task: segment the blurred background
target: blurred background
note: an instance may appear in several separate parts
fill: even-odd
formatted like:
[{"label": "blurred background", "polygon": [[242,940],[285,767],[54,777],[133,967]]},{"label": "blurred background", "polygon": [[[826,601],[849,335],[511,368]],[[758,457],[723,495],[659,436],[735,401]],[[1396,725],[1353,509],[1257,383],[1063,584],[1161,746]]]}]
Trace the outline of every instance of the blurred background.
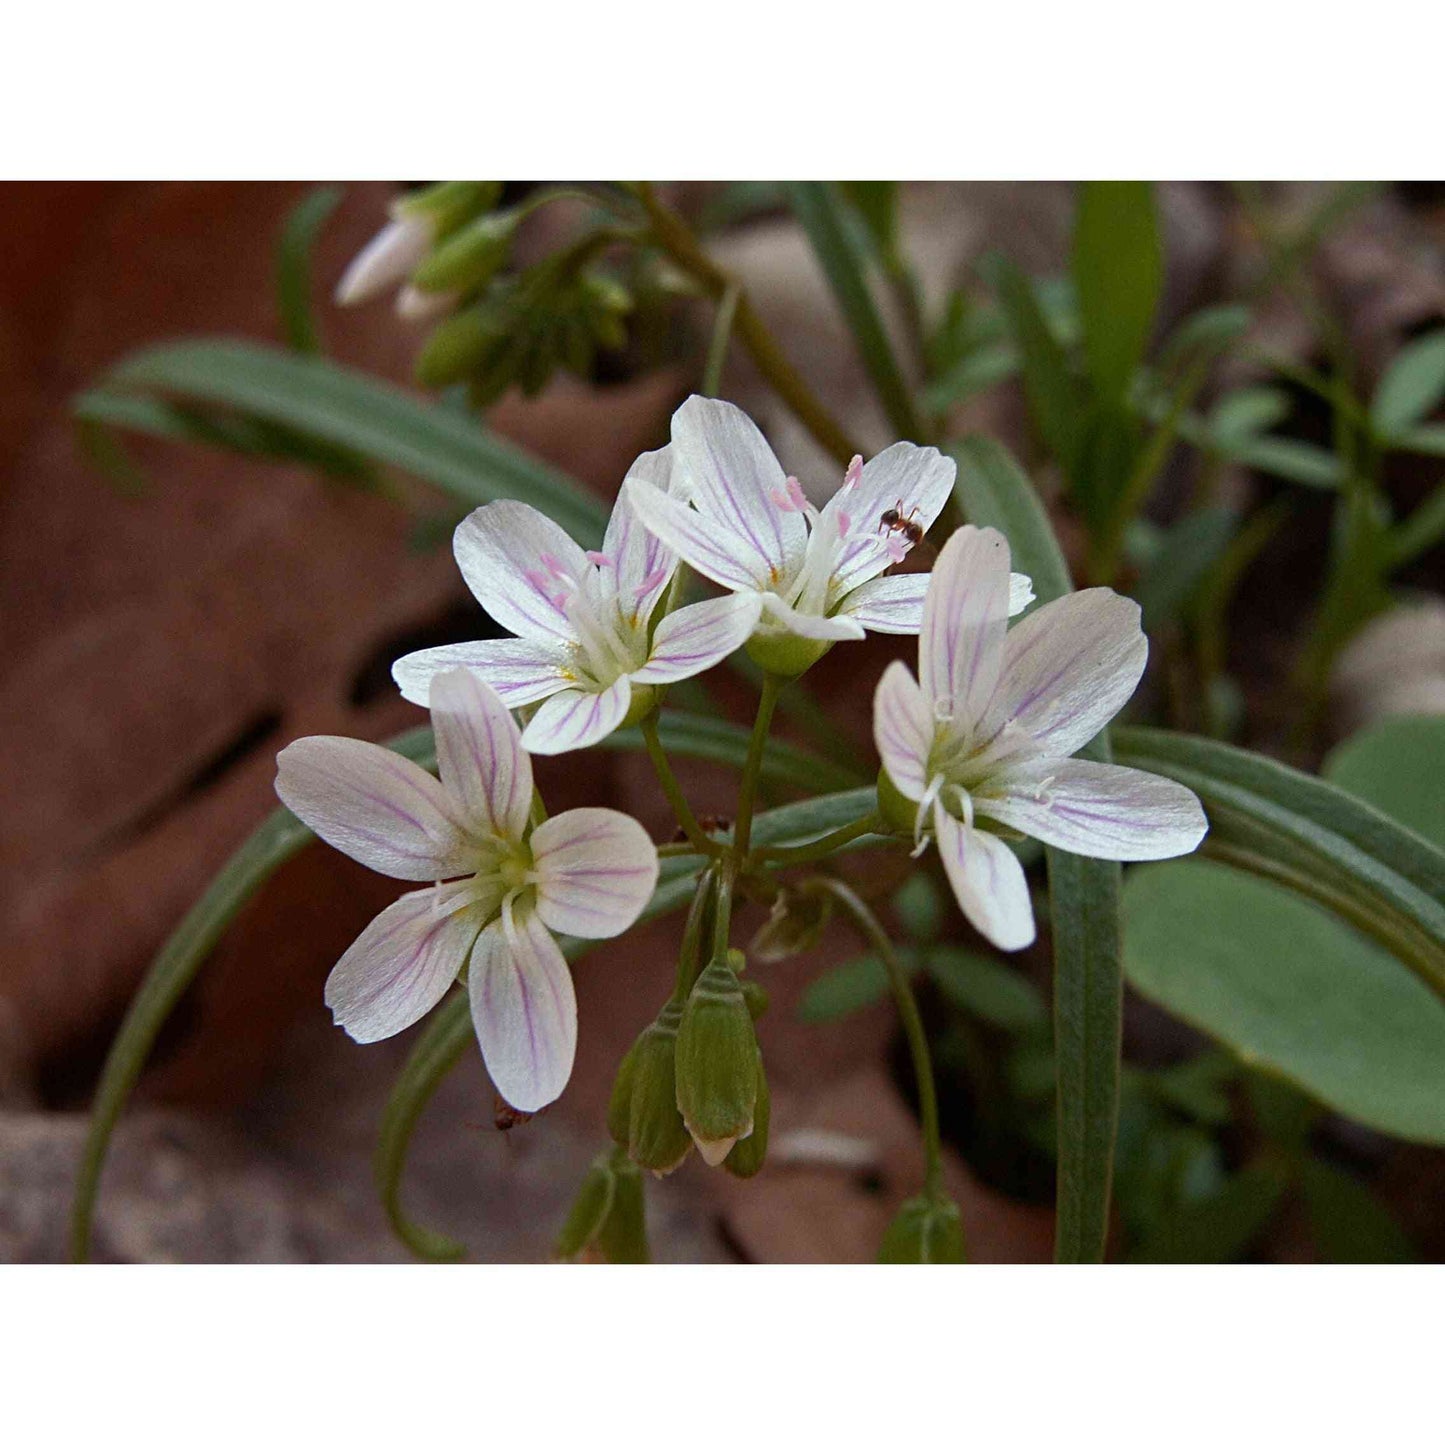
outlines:
[{"label": "blurred background", "polygon": [[[288,311],[277,303],[278,248],[310,185],[108,184],[0,185],[0,773],[0,1260],[60,1260],[88,1103],[115,1031],[155,952],[229,855],[273,808],[274,753],[309,732],[384,739],[425,720],[390,684],[390,661],[420,647],[478,636],[483,624],[446,545],[458,506],[411,478],[347,477],[345,468],[127,431],[122,443],[77,425],[75,401],[136,349],[194,334],[284,345]],[[1430,540],[1390,570],[1390,596],[1353,612],[1329,651],[1313,653],[1339,522],[1329,476],[1339,403],[1314,384],[1344,349],[1366,400],[1399,357],[1445,327],[1445,185],[1259,186],[1169,182],[1153,190],[1165,260],[1156,338],[1210,307],[1247,305],[1248,343],[1213,361],[1129,541],[1119,583],[1144,598],[1154,650],[1140,718],[1229,738],[1316,771],[1336,747],[1391,720],[1445,715],[1445,554]],[[321,985],[344,947],[399,889],[322,847],[290,860],[242,911],[165,1027],[113,1143],[96,1221],[94,1257],[107,1260],[346,1261],[407,1259],[375,1197],[370,1161],[383,1104],[412,1040],[358,1048],[330,1025]],[[1334,1111],[1131,991],[1113,1258],[1445,1259],[1445,1157],[1425,1129],[1388,1132]],[[654,1255],[673,1261],[865,1261],[919,1173],[911,1084],[880,979],[840,927],[812,953],[767,970],[772,1007],[759,1026],[774,1094],[772,1158],[749,1183],[692,1161],[647,1195]],[[1072,562],[1085,566],[1086,538],[1020,368],[1020,346],[979,262],[1000,254],[1036,282],[1040,311],[1064,347],[1076,328],[1066,284],[1077,199],[1071,184],[910,184],[897,193],[898,250],[909,258],[909,285],[878,287],[889,334],[923,330],[911,384],[930,425],[1001,438],[1041,479]],[[1002,969],[924,876],[893,899],[894,920],[917,951],[923,1000],[942,1077],[951,1182],[976,1260],[1044,1261],[1052,1250],[1052,1089],[1046,944]],[[581,1029],[576,1077],[559,1103],[525,1126],[500,1132],[480,1059],[469,1051],[421,1120],[402,1192],[412,1214],[490,1260],[543,1260],[595,1151],[614,1068],[669,986],[680,923],[674,917],[593,951],[577,968]],[[665,441],[670,411],[699,384],[713,309],[667,274],[621,271],[633,301],[624,337],[530,388],[487,397],[486,425],[611,499],[632,457]],[[690,183],[662,188],[868,455],[895,439],[836,298],[780,186]],[[328,296],[406,185],[350,184],[317,224],[308,253],[315,323],[334,362],[410,388],[422,336],[383,302],[343,311]],[[538,764],[550,808],[602,803],[633,811],[661,842],[674,826],[642,757],[600,752]],[[866,767],[872,680],[909,646],[875,637],[809,675],[840,735],[824,739],[793,717],[783,733]],[[733,346],[721,393],[755,415],[789,469],[824,494],[840,471]],[[1382,452],[1372,473],[1395,515],[1409,517],[1438,488],[1445,451],[1433,435]],[[519,272],[550,253],[581,213],[559,202],[520,233],[509,264]],[[1429,832],[1444,763],[1429,732],[1398,744],[1424,749],[1412,825]],[[728,808],[729,774],[688,760],[678,764],[698,810]],[[1150,570],[1200,486],[1229,521],[1184,537]],[[719,674],[710,705],[746,722],[747,689]],[[1439,432],[1437,395],[1411,423]]]}]

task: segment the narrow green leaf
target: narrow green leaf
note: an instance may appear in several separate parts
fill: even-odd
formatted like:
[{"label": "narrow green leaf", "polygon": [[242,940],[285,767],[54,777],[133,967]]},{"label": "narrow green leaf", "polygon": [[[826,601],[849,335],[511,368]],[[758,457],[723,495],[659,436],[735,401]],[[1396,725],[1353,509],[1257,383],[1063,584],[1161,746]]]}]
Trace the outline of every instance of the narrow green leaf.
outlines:
[{"label": "narrow green leaf", "polygon": [[920,398],[922,404],[932,413],[940,413],[955,405],[959,405],[1015,374],[1019,366],[1018,353],[1011,343],[1003,342],[979,347],[963,357],[946,373],[927,387]]},{"label": "narrow green leaf", "polygon": [[920,951],[923,966],[945,997],[957,1007],[997,1028],[1013,1033],[1025,1033],[1044,1027],[1048,1016],[1041,995],[1030,981],[1014,969],[992,957],[966,949],[951,947],[932,947]]},{"label": "narrow green leaf", "polygon": [[1176,326],[1160,349],[1157,359],[1157,368],[1162,371],[1179,371],[1200,361],[1212,359],[1228,348],[1246,332],[1252,320],[1248,307],[1232,304],[1224,304],[1204,308],[1192,314]]},{"label": "narrow green leaf", "polygon": [[463,1055],[474,1036],[468,997],[464,990],[453,992],[432,1014],[407,1059],[386,1103],[374,1161],[374,1175],[385,1213],[395,1233],[417,1257],[438,1262],[450,1262],[465,1257],[465,1246],[409,1219],[401,1206],[400,1185],[411,1136],[416,1124],[438,1086]]},{"label": "narrow green leaf", "polygon": [[998,297],[1012,337],[1019,350],[1026,398],[1035,428],[1067,478],[1074,479],[1083,442],[1083,396],[1064,350],[1047,321],[1034,288],[1019,268],[1007,258],[997,253],[984,257],[978,269]]},{"label": "narrow green leaf", "polygon": [[1366,1185],[1337,1167],[1309,1157],[1300,1163],[1300,1183],[1309,1215],[1316,1248],[1322,1262],[1333,1264],[1377,1263],[1390,1264],[1416,1262],[1417,1254],[1399,1223]]},{"label": "narrow green leaf", "polygon": [[846,181],[838,183],[844,195],[862,218],[879,253],[885,255],[895,248],[897,241],[897,200],[899,183],[895,181]]},{"label": "narrow green leaf", "polygon": [[339,187],[321,187],[309,193],[292,209],[283,226],[277,254],[277,304],[282,333],[288,345],[295,351],[308,354],[320,354],[322,347],[311,301],[311,254],[319,233],[341,199],[343,192]]},{"label": "narrow green leaf", "polygon": [[1445,482],[1437,483],[1433,492],[1391,531],[1387,539],[1388,565],[1392,569],[1404,566],[1437,545],[1445,536]]},{"label": "narrow green leaf", "polygon": [[1215,741],[1147,728],[1116,727],[1112,732],[1118,762],[1174,778],[1192,789],[1202,800],[1211,826],[1202,848],[1206,854],[1269,879],[1319,903],[1381,943],[1445,999],[1445,852],[1376,808],[1331,783],[1256,754]]},{"label": "narrow green leaf", "polygon": [[1398,716],[1385,719],[1353,735],[1330,752],[1322,769],[1324,777],[1343,790],[1369,803],[1440,848],[1445,850],[1445,716]]},{"label": "narrow green leaf", "polygon": [[1133,868],[1124,892],[1127,920],[1126,967],[1130,984],[1161,1007],[1219,1040],[1247,1063],[1279,1075],[1328,1107],[1375,1129],[1422,1143],[1445,1145],[1445,1005],[1387,953],[1322,908],[1272,883],[1208,860],[1190,859]]},{"label": "narrow green leaf", "polygon": [[1122,400],[1144,356],[1151,335],[1164,277],[1164,259],[1155,210],[1152,186],[1148,182],[1100,181],[1084,183],[1079,189],[1071,266],[1082,320],[1085,363],[1098,395],[1103,399]]},{"label": "narrow green leaf", "polygon": [[900,438],[920,441],[927,440],[907,383],[892,350],[856,250],[850,240],[839,194],[834,184],[823,182],[795,182],[788,186],[793,210],[809,239],[858,346],[863,361],[895,432]]},{"label": "narrow green leaf", "polygon": [[[1103,1259],[1107,1231],[1120,1075],[1121,980],[1118,864],[1047,850],[1055,966],[1054,1016],[1058,1065],[1058,1195],[1055,1256],[1060,1262],[1089,1262]],[[973,437],[949,449],[959,466],[955,489],[971,522],[999,527],[1009,539],[1014,567],[1029,574],[1040,602],[1048,602],[1072,590],[1068,568],[1033,485],[1004,448],[989,438]],[[1102,734],[1083,755],[1109,761],[1109,740]]]},{"label": "narrow green leaf", "polygon": [[[805,1022],[814,1023],[832,1022],[886,999],[890,991],[888,976],[882,960],[876,954],[865,954],[828,969],[810,983],[798,1005],[798,1017]],[[900,962],[911,975],[918,969],[917,953],[912,950],[899,950]]]},{"label": "narrow green leaf", "polygon": [[1278,388],[1259,386],[1240,389],[1221,398],[1214,407],[1209,418],[1209,433],[1216,446],[1223,450],[1233,450],[1252,441],[1260,434],[1278,425],[1288,417],[1290,410],[1290,398]]},{"label": "narrow green leaf", "polygon": [[1445,456],[1445,423],[1415,427],[1392,439],[1392,444],[1399,449],[1424,455]]},{"label": "narrow green leaf", "polygon": [[1173,619],[1191,599],[1229,545],[1238,524],[1237,514],[1229,507],[1207,507],[1188,515],[1164,533],[1157,550],[1142,573],[1133,592],[1142,609],[1145,629],[1152,632]]},{"label": "narrow green leaf", "polygon": [[1440,329],[1410,342],[1396,355],[1379,382],[1370,405],[1370,418],[1376,435],[1391,441],[1433,411],[1445,396],[1445,329]]},{"label": "narrow green leaf", "polygon": [[[606,506],[563,474],[487,432],[468,417],[444,405],[430,405],[393,386],[326,360],[239,341],[204,339],[168,343],[130,354],[102,379],[102,391],[228,409],[246,417],[278,425],[420,477],[466,505],[475,506],[504,496],[525,500],[552,517],[586,547],[598,544],[606,521]],[[94,391],[79,399],[85,415],[95,415]]]},{"label": "narrow green leaf", "polygon": [[1248,1167],[1229,1179],[1215,1194],[1204,1200],[1186,1204],[1159,1221],[1155,1229],[1129,1256],[1129,1263],[1227,1263],[1240,1259],[1274,1216],[1289,1182],[1283,1167],[1271,1163]]},{"label": "narrow green leaf", "polygon": [[1339,458],[1318,446],[1289,438],[1270,435],[1257,437],[1223,448],[1232,459],[1241,464],[1315,489],[1334,490],[1340,486],[1343,476],[1343,468]]}]

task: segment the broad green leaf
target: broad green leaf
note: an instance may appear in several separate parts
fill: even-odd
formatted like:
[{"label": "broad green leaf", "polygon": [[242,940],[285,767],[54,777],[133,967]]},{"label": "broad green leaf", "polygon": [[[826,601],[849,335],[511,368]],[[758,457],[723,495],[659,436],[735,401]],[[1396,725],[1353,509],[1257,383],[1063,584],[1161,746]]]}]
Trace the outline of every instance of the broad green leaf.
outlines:
[{"label": "broad green leaf", "polygon": [[939,937],[951,903],[933,874],[922,869],[911,872],[890,899],[893,910],[903,930],[911,941],[918,944],[931,943]]},{"label": "broad green leaf", "polygon": [[1178,371],[1217,356],[1241,337],[1250,326],[1252,318],[1248,308],[1231,303],[1204,308],[1190,315],[1174,329],[1158,352],[1157,369]]},{"label": "broad green leaf", "polygon": [[1236,530],[1238,518],[1233,509],[1221,506],[1204,508],[1188,515],[1165,533],[1134,589],[1134,594],[1142,609],[1145,629],[1152,632],[1175,617],[1187,603],[1223,554]]},{"label": "broad green leaf", "polygon": [[1192,1059],[1165,1069],[1142,1071],[1136,1075],[1144,1087],[1175,1109],[1200,1123],[1217,1128],[1229,1122],[1233,1113],[1227,1089],[1240,1073],[1237,1061],[1224,1051],[1209,1050]]},{"label": "broad green leaf", "polygon": [[1335,1166],[1311,1158],[1300,1161],[1300,1185],[1309,1215],[1312,1233],[1321,1262],[1333,1264],[1379,1263],[1413,1263],[1418,1256],[1398,1222],[1365,1184]]},{"label": "broad green leaf", "polygon": [[1432,412],[1445,396],[1445,328],[1412,341],[1400,350],[1383,375],[1371,400],[1370,417],[1375,431],[1381,438],[1392,440]]},{"label": "broad green leaf", "polygon": [[1436,424],[1413,428],[1392,439],[1394,446],[1399,449],[1425,455],[1445,456],[1445,424]]},{"label": "broad green leaf", "polygon": [[1208,433],[1218,448],[1228,451],[1234,450],[1284,421],[1290,413],[1290,401],[1287,394],[1275,387],[1259,386],[1246,388],[1227,394],[1216,403],[1209,417]]},{"label": "broad green leaf", "polygon": [[[881,959],[875,954],[865,954],[828,969],[809,984],[798,1006],[798,1017],[808,1023],[830,1022],[849,1015],[889,997],[890,985],[886,969]],[[915,950],[899,949],[899,959],[906,971],[912,975],[919,968]]]},{"label": "broad green leaf", "polygon": [[1325,761],[1323,775],[1342,789],[1366,801],[1407,827],[1412,828],[1439,848],[1445,848],[1445,716],[1402,716],[1388,718],[1358,733],[1336,747]]},{"label": "broad green leaf", "polygon": [[1016,970],[989,956],[961,948],[934,947],[921,950],[923,966],[945,997],[956,1006],[998,1028],[1013,1033],[1023,1033],[1045,1026],[1048,1016],[1042,998],[1032,983]]},{"label": "broad green leaf", "polygon": [[1019,351],[1025,393],[1035,428],[1067,478],[1074,478],[1082,446],[1084,423],[1082,391],[1064,349],[1046,319],[1034,286],[1012,261],[997,253],[984,257],[978,269],[998,297],[1012,337]]},{"label": "broad green leaf", "polygon": [[[173,402],[183,406],[218,407],[409,472],[471,507],[505,496],[527,501],[557,521],[585,546],[598,545],[606,519],[606,506],[564,475],[444,405],[430,405],[391,385],[317,357],[303,356],[243,341],[204,339],[164,344],[130,354],[105,375],[97,389],[103,394]],[[92,389],[74,403],[78,415],[95,419],[105,410]],[[161,434],[175,435],[172,425]]]},{"label": "broad green leaf", "polygon": [[1128,181],[1094,181],[1079,187],[1071,266],[1082,320],[1085,363],[1099,398],[1121,402],[1148,346],[1163,283],[1164,261],[1151,183]]},{"label": "broad green leaf", "polygon": [[1315,905],[1273,884],[1208,861],[1192,859],[1133,869],[1124,892],[1127,921],[1125,964],[1130,983],[1160,1006],[1218,1039],[1247,1063],[1277,1073],[1329,1107],[1376,1129],[1422,1143],[1445,1144],[1445,1005],[1384,951]]},{"label": "broad green leaf", "polygon": [[806,233],[854,337],[865,366],[897,436],[916,441],[926,440],[910,391],[893,351],[869,287],[857,251],[849,239],[841,198],[834,184],[826,182],[795,182],[789,188],[793,210]]},{"label": "broad green leaf", "polygon": [[1210,740],[1146,728],[1118,727],[1111,730],[1118,762],[1175,778],[1199,795],[1211,823],[1202,851],[1226,862],[1268,878],[1324,905],[1380,942],[1445,999],[1445,852],[1379,810],[1332,784],[1259,755]]},{"label": "broad green leaf", "polygon": [[318,355],[322,348],[311,301],[311,255],[317,236],[341,199],[343,192],[339,187],[321,187],[309,193],[290,212],[283,227],[277,253],[277,305],[283,336],[293,351]]},{"label": "broad green leaf", "polygon": [[[1047,850],[1054,957],[1054,1015],[1058,1076],[1058,1198],[1055,1250],[1059,1262],[1090,1262],[1103,1260],[1118,1109],[1122,979],[1119,955],[1119,864]],[[1010,542],[1013,568],[1028,573],[1041,603],[1072,591],[1068,568],[1032,483],[1005,449],[989,438],[973,437],[949,449],[959,465],[955,489],[971,522],[999,527]],[[1108,736],[1102,733],[1084,754],[1101,762],[1110,760]]]},{"label": "broad green leaf", "polygon": [[1248,1167],[1229,1179],[1210,1198],[1185,1204],[1156,1223],[1155,1230],[1128,1255],[1128,1263],[1226,1263],[1239,1260],[1272,1219],[1289,1183],[1287,1174],[1281,1166],[1271,1163]]},{"label": "broad green leaf", "polygon": [[1270,435],[1244,439],[1237,444],[1223,448],[1232,459],[1241,464],[1309,487],[1326,490],[1338,489],[1343,477],[1343,468],[1338,457],[1318,446],[1288,438]]}]

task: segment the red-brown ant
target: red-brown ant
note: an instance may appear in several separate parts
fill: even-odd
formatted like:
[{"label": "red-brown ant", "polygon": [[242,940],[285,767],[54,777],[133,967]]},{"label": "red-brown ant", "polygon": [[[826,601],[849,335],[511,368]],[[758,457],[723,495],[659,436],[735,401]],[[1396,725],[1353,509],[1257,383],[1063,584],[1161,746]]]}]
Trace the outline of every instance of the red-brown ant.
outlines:
[{"label": "red-brown ant", "polygon": [[915,519],[917,515],[917,508],[913,509],[905,516],[902,511],[903,502],[900,497],[896,508],[889,508],[880,515],[878,529],[901,533],[906,538],[911,546],[916,546],[924,540],[924,530]]}]

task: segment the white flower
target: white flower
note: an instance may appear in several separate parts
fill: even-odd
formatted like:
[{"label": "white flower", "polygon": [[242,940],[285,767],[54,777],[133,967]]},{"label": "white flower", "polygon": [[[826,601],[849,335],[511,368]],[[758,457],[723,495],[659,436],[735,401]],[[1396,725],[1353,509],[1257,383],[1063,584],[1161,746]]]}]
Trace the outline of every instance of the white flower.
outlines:
[{"label": "white flower", "polygon": [[1036,927],[1022,867],[1002,838],[979,824],[982,819],[1083,856],[1130,861],[1168,858],[1193,851],[1208,829],[1198,798],[1181,784],[1142,771],[1069,757],[1099,732],[1132,695],[1144,670],[1148,647],[1137,604],[1105,588],[1089,589],[1052,601],[1007,632],[1009,548],[998,531],[966,526],[951,536],[932,571],[919,638],[919,684],[897,660],[885,671],[875,694],[874,735],[889,781],[916,809],[914,827],[921,846],[928,817],[958,904],[971,923],[1000,949],[1019,949],[1033,942]]},{"label": "white flower", "polygon": [[[759,640],[801,638],[825,646],[839,640],[863,638],[865,630],[909,634],[919,630],[928,574],[879,576],[887,567],[902,560],[911,546],[905,531],[882,522],[885,511],[926,531],[941,511],[955,479],[956,464],[933,448],[898,442],[865,464],[855,456],[840,487],[820,511],[808,503],[797,479],[787,476],[756,426],[740,408],[694,395],[672,416],[672,451],[680,485],[671,495],[630,482],[626,487],[644,524],[698,572],[737,594],[756,596],[762,604]],[[1015,578],[1014,612],[1033,599],[1027,578]]]},{"label": "white flower", "polygon": [[522,746],[535,753],[553,754],[589,746],[652,707],[652,689],[705,671],[742,645],[757,622],[757,597],[732,595],[676,609],[651,626],[653,614],[678,564],[674,554],[639,524],[632,502],[669,484],[670,447],[638,458],[611,517],[601,552],[584,552],[557,524],[526,504],[506,499],[480,507],[457,527],[453,549],[466,582],[486,611],[516,637],[445,646],[410,654],[394,664],[393,675],[407,699],[425,705],[432,677],[449,668],[464,667],[495,688],[510,708],[543,701],[522,735]]},{"label": "white flower", "polygon": [[394,204],[391,219],[353,259],[342,276],[334,292],[336,303],[345,306],[361,304],[396,286],[426,257],[436,237],[435,218],[423,212],[408,211]]},{"label": "white flower", "polygon": [[327,980],[325,996],[337,1022],[359,1043],[384,1039],[409,1026],[438,1004],[466,965],[472,1016],[486,1065],[499,1094],[516,1109],[533,1112],[558,1097],[571,1074],[576,1040],[576,1004],[571,975],[552,932],[593,939],[617,936],[631,926],[653,893],[659,866],[655,848],[638,822],[614,810],[582,807],[528,828],[533,795],[530,759],[520,746],[516,724],[498,696],[470,674],[455,670],[435,678],[431,690],[440,782],[414,763],[378,745],[343,737],[304,737],[279,753],[276,789],[283,802],[328,843],[379,873],[436,885],[406,894],[382,912],[345,953]]}]

